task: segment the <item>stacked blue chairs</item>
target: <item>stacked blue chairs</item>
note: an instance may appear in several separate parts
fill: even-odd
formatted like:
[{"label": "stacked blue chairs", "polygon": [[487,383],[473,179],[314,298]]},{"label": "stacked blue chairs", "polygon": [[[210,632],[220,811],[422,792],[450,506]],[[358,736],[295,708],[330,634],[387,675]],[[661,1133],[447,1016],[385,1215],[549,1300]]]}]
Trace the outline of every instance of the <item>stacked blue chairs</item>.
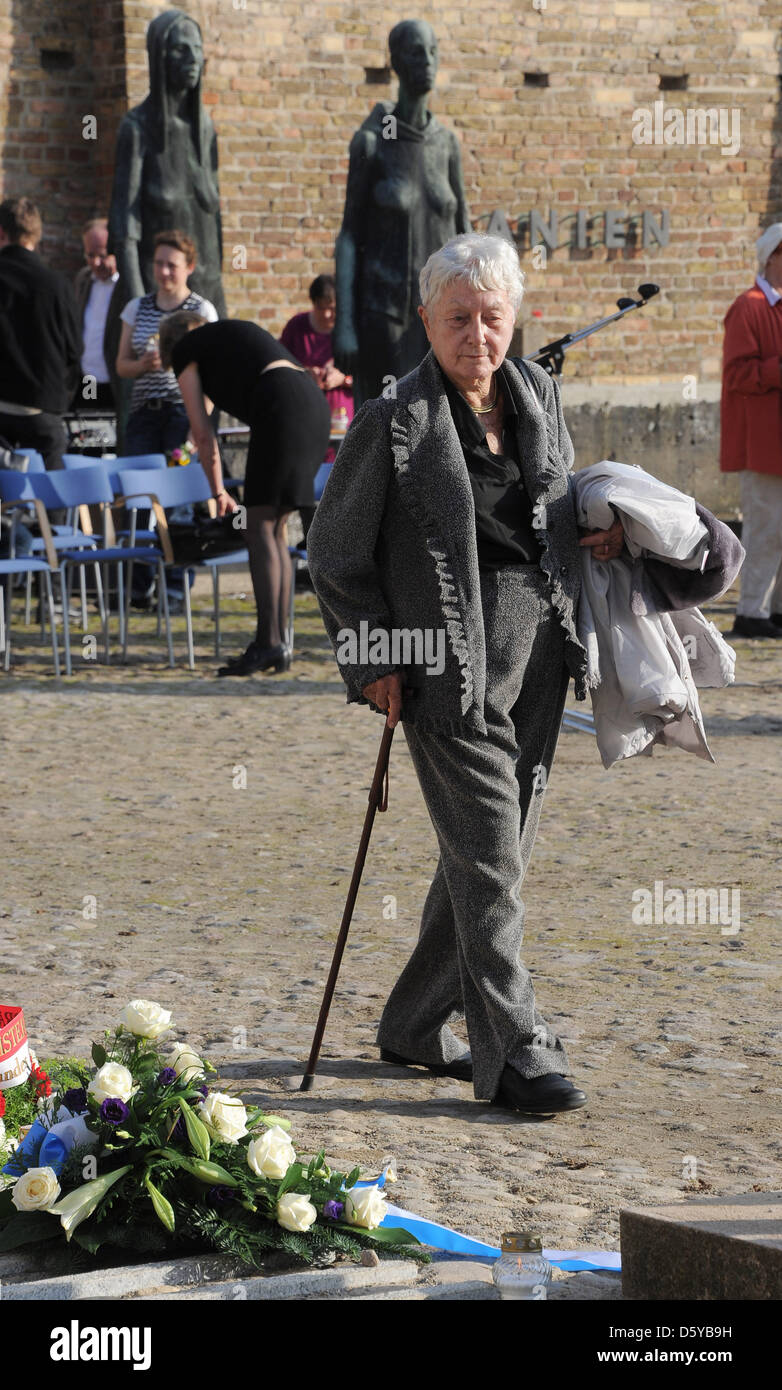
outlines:
[{"label": "stacked blue chairs", "polygon": [[[67,549],[59,552],[61,582],[63,593],[63,618],[66,674],[72,674],[68,604],[72,572],[88,564],[116,565],[120,624],[120,636],[124,657],[127,650],[127,613],[124,596],[125,572],[135,561],[151,563],[158,571],[163,594],[169,661],[174,666],[163,560],[154,546],[122,546],[106,545],[94,550]],[[103,534],[111,537],[110,509],[114,502],[114,490],[104,462],[99,461],[94,466],[29,476],[27,482],[47,508],[98,506],[110,517]],[[104,607],[102,621],[107,663],[110,658],[108,610]]]},{"label": "stacked blue chairs", "polygon": [[[0,470],[0,503],[8,505],[23,504],[26,509],[34,507],[42,534],[46,558],[32,554],[0,559],[0,577],[5,579],[0,635],[2,639],[0,645],[4,650],[4,670],[10,670],[11,636],[11,612],[12,578],[16,575],[39,575],[44,585],[51,637],[55,677],[59,677],[60,669],[51,575],[57,571],[58,564],[45,507],[37,497],[29,475],[13,470]],[[61,582],[61,593],[64,611],[67,612]]]}]

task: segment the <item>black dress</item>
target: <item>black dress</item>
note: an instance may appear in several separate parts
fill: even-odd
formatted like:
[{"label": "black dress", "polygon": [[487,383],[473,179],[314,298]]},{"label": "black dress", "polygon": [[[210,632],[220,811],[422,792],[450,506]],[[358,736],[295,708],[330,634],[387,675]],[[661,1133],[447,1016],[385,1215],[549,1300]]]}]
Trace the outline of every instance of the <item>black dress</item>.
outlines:
[{"label": "black dress", "polygon": [[197,364],[203,390],[218,408],[251,426],[245,481],[244,505],[269,505],[290,511],[314,505],[313,481],[329,447],[330,411],[324,394],[307,372],[281,367],[260,375],[268,364],[280,358],[299,366],[292,354],[264,329],[242,320],[221,320],[189,331],[172,351],[172,367],[177,377],[191,361]]}]

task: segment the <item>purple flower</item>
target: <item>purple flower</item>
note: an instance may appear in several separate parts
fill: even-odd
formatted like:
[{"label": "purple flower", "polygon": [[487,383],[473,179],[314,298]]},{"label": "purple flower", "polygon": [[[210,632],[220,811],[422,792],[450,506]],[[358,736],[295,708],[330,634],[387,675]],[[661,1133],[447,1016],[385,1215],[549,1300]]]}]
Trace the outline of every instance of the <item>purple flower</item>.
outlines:
[{"label": "purple flower", "polygon": [[234,1200],[234,1194],[230,1188],[223,1186],[214,1186],[208,1190],[206,1195],[207,1201],[212,1205],[218,1207],[222,1206],[229,1202]]},{"label": "purple flower", "polygon": [[184,1118],[181,1114],[170,1135],[170,1139],[177,1140],[184,1140],[187,1136],[187,1131]]},{"label": "purple flower", "polygon": [[117,1127],[128,1119],[130,1112],[128,1107],[120,1098],[107,1098],[102,1104],[100,1108],[100,1116],[103,1121]]},{"label": "purple flower", "polygon": [[174,1067],[164,1067],[158,1075],[157,1080],[159,1085],[166,1086],[172,1084],[177,1080],[176,1073]]},{"label": "purple flower", "polygon": [[79,1114],[87,1108],[87,1091],[83,1088],[71,1088],[64,1093],[62,1100],[63,1105],[73,1114]]},{"label": "purple flower", "polygon": [[336,1200],[331,1199],[324,1204],[323,1211],[323,1215],[327,1218],[336,1221],[342,1217],[344,1210],[344,1204]]},{"label": "purple flower", "polygon": [[200,1094],[203,1100],[199,1101],[194,1101],[194,1103],[200,1104],[204,1100],[205,1100],[208,1094],[208,1087],[204,1084],[195,1088]]}]

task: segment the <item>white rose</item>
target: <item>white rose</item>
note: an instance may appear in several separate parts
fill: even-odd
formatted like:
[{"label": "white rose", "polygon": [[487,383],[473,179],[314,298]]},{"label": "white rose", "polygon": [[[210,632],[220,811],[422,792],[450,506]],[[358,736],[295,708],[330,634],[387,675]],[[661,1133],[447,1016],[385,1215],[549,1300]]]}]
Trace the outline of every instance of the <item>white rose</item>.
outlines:
[{"label": "white rose", "polygon": [[166,1061],[175,1070],[177,1077],[187,1084],[205,1076],[203,1062],[188,1043],[175,1042],[172,1046],[172,1050]]},{"label": "white rose", "polygon": [[345,1214],[349,1223],[369,1230],[377,1228],[382,1222],[386,1213],[385,1200],[385,1193],[375,1186],[363,1188],[354,1186],[346,1193]]},{"label": "white rose", "polygon": [[247,1160],[250,1167],[258,1176],[272,1178],[283,1178],[291,1164],[296,1161],[296,1151],[286,1131],[275,1125],[250,1142],[247,1151]]},{"label": "white rose", "polygon": [[313,1225],[317,1218],[317,1213],[316,1209],[306,1196],[301,1194],[287,1193],[280,1198],[277,1204],[277,1221],[284,1229],[295,1232],[305,1232]]},{"label": "white rose", "polygon": [[131,1072],[123,1065],[113,1062],[106,1062],[96,1073],[87,1087],[88,1092],[94,1095],[99,1104],[110,1098],[117,1098],[123,1101],[127,1101],[134,1090],[134,1084]]},{"label": "white rose", "polygon": [[19,1211],[45,1210],[55,1203],[60,1194],[61,1189],[56,1174],[52,1167],[30,1168],[18,1178],[11,1191],[11,1201]]},{"label": "white rose", "polygon": [[155,1002],[139,999],[129,1001],[120,1016],[120,1022],[135,1035],[145,1038],[155,1039],[169,1028],[171,1019],[171,1012],[163,1009]]},{"label": "white rose", "polygon": [[226,1093],[211,1092],[204,1101],[199,1113],[200,1117],[218,1133],[220,1137],[230,1142],[235,1142],[249,1132],[246,1127],[247,1115],[245,1107],[238,1099]]}]

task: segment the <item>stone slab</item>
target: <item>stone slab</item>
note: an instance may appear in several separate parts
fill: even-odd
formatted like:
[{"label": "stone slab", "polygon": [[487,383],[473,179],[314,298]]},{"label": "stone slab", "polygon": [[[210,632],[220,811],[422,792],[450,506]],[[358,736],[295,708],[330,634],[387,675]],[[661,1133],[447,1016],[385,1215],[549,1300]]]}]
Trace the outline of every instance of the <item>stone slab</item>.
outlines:
[{"label": "stone slab", "polygon": [[418,1266],[414,1261],[388,1260],[375,1267],[348,1264],[284,1274],[248,1276],[240,1262],[216,1256],[200,1256],[36,1279],[9,1275],[0,1262],[3,1301],[64,1300],[167,1299],[171,1298],[275,1300],[286,1299],[337,1299],[360,1296],[363,1290],[396,1289],[414,1284],[418,1276]]},{"label": "stone slab", "polygon": [[683,1202],[654,1208],[621,1210],[620,1217],[623,1298],[637,1300],[779,1300],[782,1296],[782,1192],[763,1192],[724,1197],[696,1198]]},{"label": "stone slab", "polygon": [[[86,1272],[54,1272],[35,1266],[41,1259],[21,1250],[0,1257],[0,1288],[4,1301],[60,1300],[211,1301],[361,1300],[384,1301],[497,1301],[499,1297],[491,1278],[493,1258],[468,1258],[435,1251],[430,1265],[421,1266],[407,1260],[383,1260],[376,1268],[341,1263],[325,1269],[249,1275],[241,1262],[226,1257],[205,1255],[126,1265]],[[620,1275],[587,1272],[567,1273],[555,1269],[548,1296],[550,1300],[601,1300],[622,1298]]]}]

